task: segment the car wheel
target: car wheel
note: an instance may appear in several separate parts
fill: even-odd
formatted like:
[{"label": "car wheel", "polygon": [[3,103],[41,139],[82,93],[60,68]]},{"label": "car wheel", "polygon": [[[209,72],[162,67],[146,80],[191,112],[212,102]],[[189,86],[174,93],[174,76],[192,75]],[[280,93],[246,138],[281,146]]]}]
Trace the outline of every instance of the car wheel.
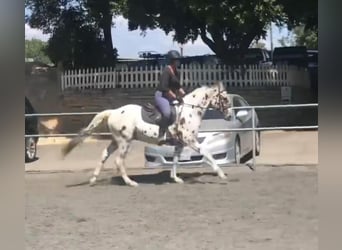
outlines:
[{"label": "car wheel", "polygon": [[255,151],[255,155],[258,156],[260,155],[261,146],[260,137],[260,132],[258,132],[256,133],[255,146],[256,146]]},{"label": "car wheel", "polygon": [[34,160],[35,160],[36,157],[37,147],[36,143],[35,138],[31,137],[27,137],[29,138],[25,138],[25,162],[30,162]]},{"label": "car wheel", "polygon": [[240,164],[241,162],[241,150],[240,141],[238,137],[235,140],[235,162],[236,164]]}]

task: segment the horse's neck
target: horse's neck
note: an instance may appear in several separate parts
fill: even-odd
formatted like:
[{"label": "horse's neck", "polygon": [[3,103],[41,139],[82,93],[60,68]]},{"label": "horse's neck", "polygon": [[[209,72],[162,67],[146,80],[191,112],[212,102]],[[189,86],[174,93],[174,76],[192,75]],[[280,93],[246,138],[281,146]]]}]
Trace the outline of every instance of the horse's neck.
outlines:
[{"label": "horse's neck", "polygon": [[[209,104],[208,95],[209,97],[209,88],[205,86],[205,87],[198,88],[194,90],[188,94],[184,97],[184,101],[185,105],[192,105],[204,108],[207,108]],[[206,97],[207,94],[207,99]]]},{"label": "horse's neck", "polygon": [[[202,120],[204,114],[209,105],[209,101],[210,91],[207,87],[202,87],[191,92],[184,97],[184,106],[179,108],[179,121],[182,123],[181,121],[186,122],[186,126],[182,128],[190,131],[194,131],[191,136],[196,136]],[[191,122],[188,122],[190,118]],[[177,129],[182,129],[181,127]]]}]

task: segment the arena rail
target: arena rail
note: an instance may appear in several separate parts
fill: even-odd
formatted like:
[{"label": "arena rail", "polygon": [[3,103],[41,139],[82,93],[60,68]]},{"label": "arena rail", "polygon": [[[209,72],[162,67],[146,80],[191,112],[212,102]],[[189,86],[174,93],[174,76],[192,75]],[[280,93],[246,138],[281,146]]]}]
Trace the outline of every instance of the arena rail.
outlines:
[{"label": "arena rail", "polygon": [[[253,137],[252,135],[253,144],[252,142],[253,148],[253,159],[251,168],[255,170],[255,139],[256,131],[284,130],[301,130],[314,129],[318,129],[319,127],[318,125],[310,126],[289,126],[267,127],[256,127],[255,122],[255,110],[258,109],[286,108],[303,108],[318,107],[318,103],[310,103],[306,104],[298,104],[276,105],[250,106],[238,107],[234,107],[233,110],[244,109],[252,109],[252,128],[228,129],[206,130],[200,130],[200,132],[225,132],[248,131],[253,131]],[[95,115],[99,112],[74,112],[70,113],[47,113],[25,114],[25,117],[39,117],[60,116],[65,116],[88,115]],[[39,134],[25,135],[25,139],[27,137],[68,137],[77,136],[77,133],[66,133],[62,134]],[[95,133],[91,136],[96,136],[111,135],[111,133]]]}]

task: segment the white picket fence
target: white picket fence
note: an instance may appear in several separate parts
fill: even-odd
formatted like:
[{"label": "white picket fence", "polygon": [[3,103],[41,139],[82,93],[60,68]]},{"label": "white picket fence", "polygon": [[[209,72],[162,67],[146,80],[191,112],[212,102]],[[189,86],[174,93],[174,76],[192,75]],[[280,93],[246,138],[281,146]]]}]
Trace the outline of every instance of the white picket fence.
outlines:
[{"label": "white picket fence", "polygon": [[[217,81],[222,81],[229,87],[251,87],[256,86],[260,87],[275,86],[309,86],[309,76],[306,69],[286,65],[268,66],[253,65],[251,66],[241,66],[234,68],[224,65],[201,65],[192,64],[188,65],[181,65],[181,82],[182,86],[190,87],[194,87],[202,85],[209,85]],[[61,78],[61,86],[62,90],[73,89],[95,89],[118,88],[152,88],[156,87],[159,81],[159,77],[163,69],[161,66],[145,66],[131,67],[123,66],[125,67],[88,69],[72,70],[68,70],[62,73]]]}]

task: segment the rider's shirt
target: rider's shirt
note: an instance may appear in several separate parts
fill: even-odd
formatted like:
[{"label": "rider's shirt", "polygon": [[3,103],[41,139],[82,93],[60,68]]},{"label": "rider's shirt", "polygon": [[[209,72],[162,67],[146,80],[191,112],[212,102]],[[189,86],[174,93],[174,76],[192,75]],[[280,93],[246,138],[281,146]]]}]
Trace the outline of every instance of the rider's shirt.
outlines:
[{"label": "rider's shirt", "polygon": [[160,82],[158,88],[156,88],[164,94],[170,90],[171,90],[174,92],[180,89],[180,75],[178,71],[174,71],[171,66],[166,66],[168,67],[165,67],[160,78]]}]

